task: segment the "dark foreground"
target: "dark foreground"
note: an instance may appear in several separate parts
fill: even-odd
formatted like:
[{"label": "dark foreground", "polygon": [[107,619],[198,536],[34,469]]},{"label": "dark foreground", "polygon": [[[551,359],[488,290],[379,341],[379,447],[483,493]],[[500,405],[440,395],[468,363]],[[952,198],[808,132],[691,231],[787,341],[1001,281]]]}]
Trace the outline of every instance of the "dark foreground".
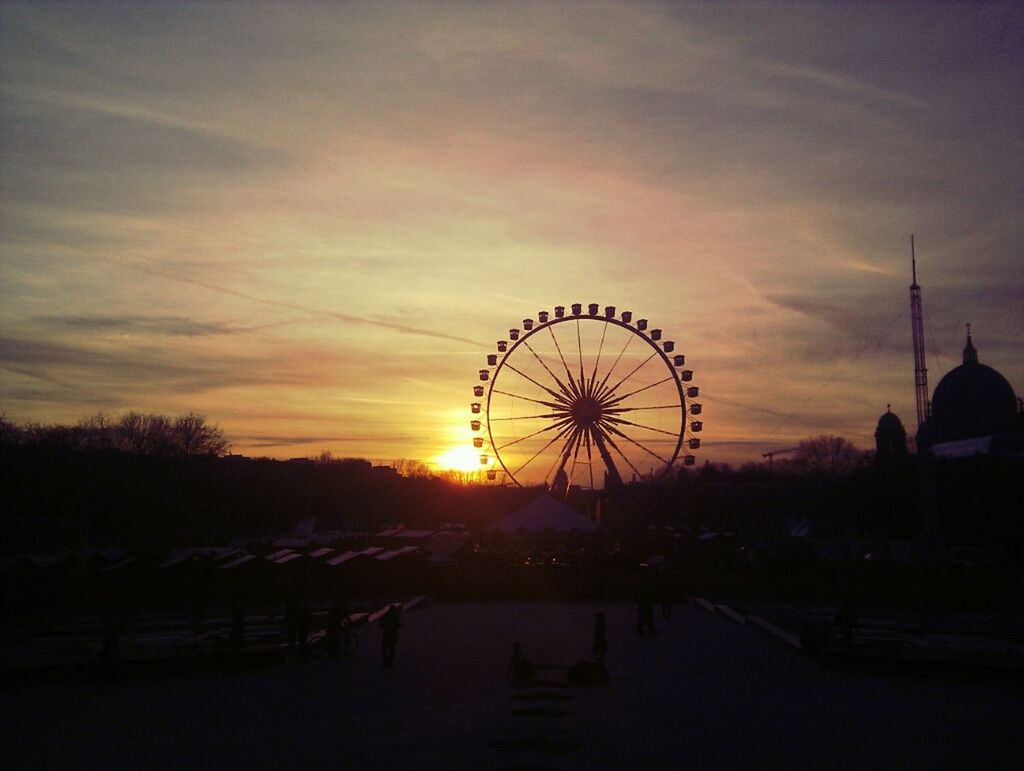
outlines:
[{"label": "dark foreground", "polygon": [[[675,606],[669,622],[656,615],[659,635],[640,638],[635,631],[636,607],[626,603],[442,603],[404,614],[393,670],[380,670],[380,628],[360,628],[361,644],[353,657],[245,671],[157,675],[107,684],[88,682],[0,687],[0,759],[4,768],[608,768],[1017,768],[1024,753],[1024,737],[1019,728],[1024,692],[1019,680],[1003,680],[998,673],[910,674],[826,668],[761,631],[691,605]],[[608,614],[608,686],[568,687],[565,674],[571,663],[591,655],[593,615],[599,609]],[[540,665],[537,684],[517,687],[504,680],[513,641],[521,642],[526,655]]]}]

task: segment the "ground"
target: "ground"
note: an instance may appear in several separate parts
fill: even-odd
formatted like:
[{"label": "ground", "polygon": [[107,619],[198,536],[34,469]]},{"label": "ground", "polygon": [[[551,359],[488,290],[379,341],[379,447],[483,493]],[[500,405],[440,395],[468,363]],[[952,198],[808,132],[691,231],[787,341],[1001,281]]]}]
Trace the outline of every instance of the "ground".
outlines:
[{"label": "ground", "polygon": [[[380,629],[363,626],[359,650],[351,657],[237,672],[151,675],[111,684],[87,683],[7,686],[0,689],[0,759],[4,768],[399,768],[403,769],[576,768],[1011,768],[1024,756],[1024,735],[1019,731],[1021,686],[992,676],[879,673],[832,670],[798,654],[767,633],[691,604],[676,606],[655,637],[636,635],[636,606],[622,603],[494,603],[433,604],[404,614],[394,669],[380,669]],[[575,661],[590,656],[594,613],[602,609],[608,617],[608,686],[568,688],[564,672]],[[504,679],[514,641],[540,666],[540,684],[519,688]]]}]

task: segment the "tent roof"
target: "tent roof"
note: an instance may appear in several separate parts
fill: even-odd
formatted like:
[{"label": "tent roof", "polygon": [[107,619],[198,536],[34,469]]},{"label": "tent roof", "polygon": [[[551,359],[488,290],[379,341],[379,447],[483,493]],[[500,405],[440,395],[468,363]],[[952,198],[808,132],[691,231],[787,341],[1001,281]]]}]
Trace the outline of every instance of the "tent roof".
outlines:
[{"label": "tent roof", "polygon": [[530,532],[538,532],[547,529],[562,532],[577,530],[588,532],[600,528],[596,522],[580,514],[573,508],[547,494],[544,494],[492,525],[490,529],[511,532],[522,530]]}]

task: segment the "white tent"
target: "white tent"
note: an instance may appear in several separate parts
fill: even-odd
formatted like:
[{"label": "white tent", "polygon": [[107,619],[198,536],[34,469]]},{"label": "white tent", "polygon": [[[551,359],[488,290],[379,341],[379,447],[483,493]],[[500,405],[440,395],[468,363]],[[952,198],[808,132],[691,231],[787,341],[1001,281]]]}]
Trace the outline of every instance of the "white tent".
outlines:
[{"label": "white tent", "polygon": [[548,529],[559,532],[568,532],[574,530],[585,532],[592,531],[600,527],[596,522],[580,514],[573,508],[549,495],[545,494],[532,501],[494,524],[490,529],[512,533],[521,530],[529,532],[538,532]]}]

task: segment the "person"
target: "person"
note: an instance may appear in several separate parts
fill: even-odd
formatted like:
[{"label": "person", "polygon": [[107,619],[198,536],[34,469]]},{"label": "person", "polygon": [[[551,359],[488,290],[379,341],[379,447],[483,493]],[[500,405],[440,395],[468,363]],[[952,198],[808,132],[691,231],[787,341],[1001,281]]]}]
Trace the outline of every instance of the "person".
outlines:
[{"label": "person", "polygon": [[638,613],[637,630],[638,634],[642,635],[646,633],[653,635],[657,634],[657,630],[654,624],[654,614],[652,593],[648,590],[644,590],[641,595],[638,605]]},{"label": "person", "polygon": [[521,682],[532,679],[534,675],[534,668],[532,663],[523,654],[521,646],[519,642],[515,642],[513,646],[513,651],[511,660],[506,675],[506,680],[510,679],[515,683]]},{"label": "person", "polygon": [[595,614],[594,637],[593,652],[597,657],[599,662],[603,661],[605,655],[607,651],[607,629],[605,615],[602,611]]},{"label": "person", "polygon": [[343,631],[349,620],[348,608],[342,600],[336,599],[332,604],[328,612],[326,631],[326,643],[330,658],[337,658],[339,654]]},{"label": "person", "polygon": [[382,668],[390,669],[393,665],[398,633],[401,623],[397,604],[391,604],[382,618],[380,623],[382,630]]}]

